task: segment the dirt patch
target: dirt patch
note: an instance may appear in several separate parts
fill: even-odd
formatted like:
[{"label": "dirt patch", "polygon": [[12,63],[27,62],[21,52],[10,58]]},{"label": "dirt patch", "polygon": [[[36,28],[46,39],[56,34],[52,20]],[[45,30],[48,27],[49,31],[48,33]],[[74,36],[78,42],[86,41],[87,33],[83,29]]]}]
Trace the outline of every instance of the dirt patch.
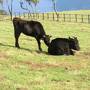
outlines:
[{"label": "dirt patch", "polygon": [[2,57],[3,58],[7,58],[6,59],[10,57],[4,53],[0,52],[0,61]]},{"label": "dirt patch", "polygon": [[77,52],[76,55],[80,60],[90,60],[90,52]]},{"label": "dirt patch", "polygon": [[54,63],[43,63],[31,62],[35,60],[30,61],[32,60],[25,61],[27,60],[23,61],[19,61],[19,62],[12,65],[12,68],[23,68],[25,65],[29,67],[30,69],[31,71],[31,69],[34,70],[41,70],[51,68],[64,68],[66,70],[78,70],[87,68],[88,65],[89,67],[90,62],[89,57],[90,59],[90,52],[78,52],[75,56],[77,61],[75,63],[73,62],[68,62],[67,60],[65,61],[61,61],[57,63],[53,64]]},{"label": "dirt patch", "polygon": [[53,64],[45,63],[36,63],[28,61],[23,61],[19,63],[21,63],[27,65],[31,68],[35,70],[39,70],[40,68],[40,70],[46,68],[58,68],[56,67],[61,68],[65,68],[66,70],[70,69],[68,70],[75,70],[79,69],[84,68],[82,64],[83,63],[73,64],[69,62],[61,62],[57,64]]},{"label": "dirt patch", "polygon": [[4,80],[5,78],[5,76],[1,75],[0,76],[0,82]]},{"label": "dirt patch", "polygon": [[29,90],[26,88],[16,88],[16,90]]},{"label": "dirt patch", "polygon": [[54,67],[58,67],[58,65],[52,64],[45,63],[47,64],[43,63],[37,63],[28,61],[24,61],[19,63],[25,64],[32,67],[33,68],[41,68]]}]

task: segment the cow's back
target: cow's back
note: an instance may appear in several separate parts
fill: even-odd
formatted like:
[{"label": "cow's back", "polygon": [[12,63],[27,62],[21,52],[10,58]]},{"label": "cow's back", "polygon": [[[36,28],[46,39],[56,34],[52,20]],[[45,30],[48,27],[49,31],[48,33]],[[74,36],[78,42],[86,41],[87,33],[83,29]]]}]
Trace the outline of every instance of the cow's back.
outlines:
[{"label": "cow's back", "polygon": [[31,21],[25,20],[18,18],[14,18],[13,20],[13,24],[16,31],[17,29],[23,33],[27,35],[37,37],[37,36],[41,36],[45,35],[45,32],[43,27],[41,23],[37,21]]},{"label": "cow's back", "polygon": [[54,55],[63,55],[66,51],[67,53],[67,51],[69,48],[69,44],[68,39],[64,38],[57,38],[53,40],[52,40],[48,49],[48,53]]}]

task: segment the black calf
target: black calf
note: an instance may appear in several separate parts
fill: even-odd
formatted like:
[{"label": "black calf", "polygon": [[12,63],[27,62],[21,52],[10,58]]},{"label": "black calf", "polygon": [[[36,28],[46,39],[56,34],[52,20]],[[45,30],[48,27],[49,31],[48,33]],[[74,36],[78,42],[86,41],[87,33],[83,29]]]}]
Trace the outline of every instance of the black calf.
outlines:
[{"label": "black calf", "polygon": [[63,38],[57,38],[51,41],[51,42],[48,49],[48,53],[52,55],[65,55],[63,54],[68,55],[74,55],[74,51],[73,53],[72,49],[77,50],[79,50],[80,49],[78,41],[76,37],[72,38],[69,37],[69,39]]},{"label": "black calf", "polygon": [[50,43],[50,37],[51,36],[47,35],[46,34],[43,27],[41,23],[36,21],[29,21],[23,20],[19,18],[14,18],[13,21],[14,29],[15,41],[15,45],[18,49],[19,47],[19,45],[18,40],[21,33],[25,33],[23,34],[30,36],[35,37],[35,38],[37,41],[39,50],[42,51],[41,44],[40,40],[42,40],[40,39],[44,40],[45,43],[48,47]]}]

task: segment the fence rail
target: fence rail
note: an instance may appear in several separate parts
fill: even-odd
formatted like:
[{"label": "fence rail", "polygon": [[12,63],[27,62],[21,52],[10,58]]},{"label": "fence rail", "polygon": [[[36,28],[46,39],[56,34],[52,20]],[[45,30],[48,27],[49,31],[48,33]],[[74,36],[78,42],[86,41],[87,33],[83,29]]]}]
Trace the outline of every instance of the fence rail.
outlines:
[{"label": "fence rail", "polygon": [[54,13],[30,13],[32,14],[27,13],[23,13],[23,14],[18,13],[14,15],[16,16],[30,19],[36,19],[49,20],[56,21],[65,22],[69,22],[82,23],[90,23],[90,15],[82,14],[64,14],[58,13],[57,15]]},{"label": "fence rail", "polygon": [[[64,22],[69,22],[82,23],[90,23],[90,15],[82,14],[64,14],[58,13],[57,15],[54,13],[15,13],[13,17],[18,17],[27,19],[31,19],[29,20],[34,19],[47,20],[55,21]],[[0,18],[1,21],[2,19],[3,18]],[[10,18],[10,17],[9,16],[9,18]],[[5,19],[3,19],[3,20],[4,20]]]}]

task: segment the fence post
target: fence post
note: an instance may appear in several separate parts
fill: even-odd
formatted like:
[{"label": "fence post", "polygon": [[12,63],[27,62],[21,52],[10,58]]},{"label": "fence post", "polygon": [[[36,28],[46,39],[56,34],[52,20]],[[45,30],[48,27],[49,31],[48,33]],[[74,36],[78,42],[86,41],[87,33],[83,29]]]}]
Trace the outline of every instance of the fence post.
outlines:
[{"label": "fence post", "polygon": [[90,15],[88,15],[88,23],[90,23]]},{"label": "fence post", "polygon": [[15,15],[16,18],[16,13],[14,13]]},{"label": "fence post", "polygon": [[47,19],[49,19],[49,13],[47,13]]},{"label": "fence post", "polygon": [[34,18],[34,12],[33,14],[33,20]]},{"label": "fence post", "polygon": [[28,20],[29,18],[29,12],[28,14]]},{"label": "fence post", "polygon": [[29,17],[31,20],[31,16],[32,18],[30,11],[29,13]]},{"label": "fence post", "polygon": [[82,22],[81,20],[82,24],[83,22],[83,15],[81,15]]},{"label": "fence post", "polygon": [[19,19],[21,17],[19,12]]},{"label": "fence post", "polygon": [[23,13],[24,19],[25,17],[25,13]]},{"label": "fence post", "polygon": [[37,13],[35,13],[35,19],[37,19]]},{"label": "fence post", "polygon": [[37,19],[37,14],[36,12],[35,19]]},{"label": "fence post", "polygon": [[38,20],[39,18],[39,12],[38,14]]},{"label": "fence post", "polygon": [[54,12],[53,14],[53,22],[54,20]]},{"label": "fence post", "polygon": [[69,22],[71,22],[71,14],[69,14]]},{"label": "fence post", "polygon": [[42,13],[43,21],[44,19],[44,13]]},{"label": "fence post", "polygon": [[75,14],[75,22],[77,22],[77,14]]},{"label": "fence post", "polygon": [[31,14],[31,20],[32,18],[32,12]]},{"label": "fence post", "polygon": [[59,14],[57,14],[57,21],[59,21]]},{"label": "fence post", "polygon": [[63,14],[64,23],[66,21],[65,18],[65,14]]}]

